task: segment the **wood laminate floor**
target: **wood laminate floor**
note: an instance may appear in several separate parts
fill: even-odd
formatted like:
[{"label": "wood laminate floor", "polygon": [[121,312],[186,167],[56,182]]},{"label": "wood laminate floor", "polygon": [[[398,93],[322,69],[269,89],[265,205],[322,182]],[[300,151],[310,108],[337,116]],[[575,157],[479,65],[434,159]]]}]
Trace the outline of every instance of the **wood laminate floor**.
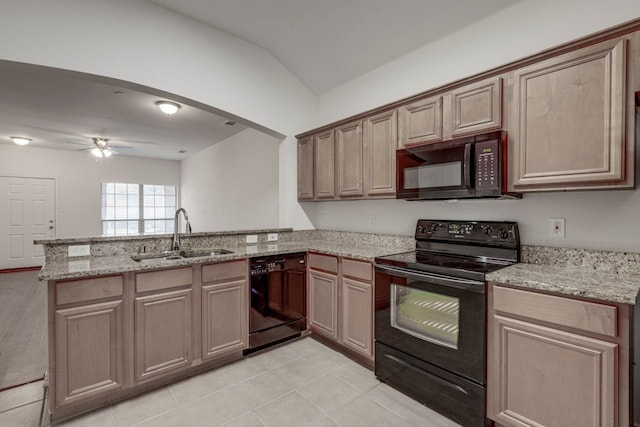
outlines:
[{"label": "wood laminate floor", "polygon": [[37,280],[38,271],[24,271],[26,272],[0,273],[0,390],[35,381],[43,378],[46,369],[47,351],[46,284]]}]

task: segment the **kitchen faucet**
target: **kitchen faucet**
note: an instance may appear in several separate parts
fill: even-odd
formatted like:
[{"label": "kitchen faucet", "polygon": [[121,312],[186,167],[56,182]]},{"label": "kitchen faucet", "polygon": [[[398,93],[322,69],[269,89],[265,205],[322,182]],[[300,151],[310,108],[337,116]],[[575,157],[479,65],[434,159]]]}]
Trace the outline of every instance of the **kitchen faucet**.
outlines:
[{"label": "kitchen faucet", "polygon": [[179,232],[178,227],[179,229],[179,223],[178,225],[180,211],[184,216],[186,223],[185,232],[190,235],[191,231],[191,226],[188,219],[188,214],[184,208],[177,208],[174,219],[174,232],[171,250],[176,251],[180,249],[181,242],[180,241]]}]

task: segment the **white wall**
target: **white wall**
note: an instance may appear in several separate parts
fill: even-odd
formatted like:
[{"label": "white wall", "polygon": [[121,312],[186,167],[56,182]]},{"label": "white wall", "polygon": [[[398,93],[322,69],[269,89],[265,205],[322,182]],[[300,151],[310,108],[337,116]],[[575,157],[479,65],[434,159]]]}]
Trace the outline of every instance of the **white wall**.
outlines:
[{"label": "white wall", "polygon": [[252,129],[247,129],[200,152],[182,161],[181,166],[182,197],[181,204],[188,212],[193,231],[213,231],[247,229],[277,228],[279,224],[278,205],[279,179],[279,140]]},{"label": "white wall", "polygon": [[0,29],[0,59],[31,63],[111,77],[148,86],[207,104],[287,136],[281,146],[279,203],[280,207],[280,225],[308,228],[312,225],[298,203],[290,181],[296,172],[295,134],[313,127],[316,113],[316,97],[287,69],[266,50],[205,25],[145,1],[117,0],[2,0],[0,10],[4,19]]},{"label": "white wall", "polygon": [[88,152],[67,151],[0,144],[0,175],[9,176],[56,178],[56,238],[97,236],[101,234],[101,181],[109,181],[180,186],[180,162],[138,158],[115,155],[97,162],[95,157]]},{"label": "white wall", "polygon": [[[640,2],[628,0],[524,0],[474,25],[415,51],[347,83],[319,97],[317,125],[325,124],[507,63],[579,37],[640,17]],[[399,201],[325,202],[316,204],[317,212],[309,211],[313,222],[318,228],[393,233],[412,235],[417,218],[458,219],[515,220],[519,222],[523,244],[640,251],[640,190],[632,191],[569,192],[528,194],[520,201],[463,201],[452,204],[436,201],[414,202]],[[549,238],[548,217],[566,217],[566,239]],[[375,225],[370,224],[369,215],[375,215]]]}]

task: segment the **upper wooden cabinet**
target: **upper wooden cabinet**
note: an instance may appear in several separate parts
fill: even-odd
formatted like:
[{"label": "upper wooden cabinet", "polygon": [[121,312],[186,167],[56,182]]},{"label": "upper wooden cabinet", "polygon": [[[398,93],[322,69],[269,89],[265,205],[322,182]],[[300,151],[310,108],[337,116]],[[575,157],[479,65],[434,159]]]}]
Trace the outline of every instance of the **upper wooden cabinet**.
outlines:
[{"label": "upper wooden cabinet", "polygon": [[333,129],[313,136],[314,152],[314,194],[316,199],[333,199],[335,196],[335,167],[334,144],[334,134]]},{"label": "upper wooden cabinet", "polygon": [[502,79],[498,77],[461,87],[451,92],[451,114],[452,132],[451,136],[454,137],[493,130],[502,128],[502,106],[503,102],[502,89]]},{"label": "upper wooden cabinet", "polygon": [[336,164],[338,195],[340,197],[359,197],[363,196],[363,144],[362,121],[357,121],[338,127],[335,131],[336,157]]},{"label": "upper wooden cabinet", "polygon": [[427,98],[398,108],[399,114],[399,148],[403,148],[414,144],[435,143],[443,140],[443,96],[437,96],[435,97]]},{"label": "upper wooden cabinet", "polygon": [[392,110],[350,123],[298,140],[298,200],[302,201],[313,200],[317,201],[343,199],[372,198],[394,198],[396,193],[396,164],[395,153],[398,138],[397,127],[397,110]]},{"label": "upper wooden cabinet", "polygon": [[297,158],[298,195],[298,200],[310,200],[314,198],[314,166],[313,143],[311,136],[298,141]]},{"label": "upper wooden cabinet", "polygon": [[513,187],[518,191],[565,190],[588,188],[631,187],[633,183],[633,152],[634,138],[632,125],[634,121],[633,88],[635,67],[629,67],[627,54],[629,39],[619,37],[546,60],[517,70],[514,75],[514,93],[510,133],[513,149]]},{"label": "upper wooden cabinet", "polygon": [[364,120],[364,150],[363,154],[364,164],[364,188],[365,196],[369,198],[380,197],[394,197],[396,193],[396,158],[395,154],[398,136],[397,131],[397,111],[393,110],[370,117]]}]

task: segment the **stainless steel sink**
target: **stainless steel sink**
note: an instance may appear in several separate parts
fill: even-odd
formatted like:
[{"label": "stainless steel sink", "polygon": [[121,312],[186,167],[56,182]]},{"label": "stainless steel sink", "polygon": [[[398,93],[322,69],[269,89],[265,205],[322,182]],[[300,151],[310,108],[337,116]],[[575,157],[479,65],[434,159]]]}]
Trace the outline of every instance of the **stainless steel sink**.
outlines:
[{"label": "stainless steel sink", "polygon": [[168,254],[166,255],[135,255],[131,257],[134,261],[144,263],[152,263],[157,262],[170,261],[183,259],[186,258],[178,254]]},{"label": "stainless steel sink", "polygon": [[201,249],[183,250],[178,253],[185,258],[204,257],[211,256],[215,256],[228,254],[232,254],[234,252],[232,251],[221,248],[209,248],[205,249]]},{"label": "stainless steel sink", "polygon": [[172,251],[160,254],[136,255],[130,256],[134,261],[144,263],[155,263],[159,262],[179,260],[187,258],[205,257],[229,254],[233,253],[233,251],[221,248],[207,248],[205,249],[199,249],[183,250],[178,252]]}]

